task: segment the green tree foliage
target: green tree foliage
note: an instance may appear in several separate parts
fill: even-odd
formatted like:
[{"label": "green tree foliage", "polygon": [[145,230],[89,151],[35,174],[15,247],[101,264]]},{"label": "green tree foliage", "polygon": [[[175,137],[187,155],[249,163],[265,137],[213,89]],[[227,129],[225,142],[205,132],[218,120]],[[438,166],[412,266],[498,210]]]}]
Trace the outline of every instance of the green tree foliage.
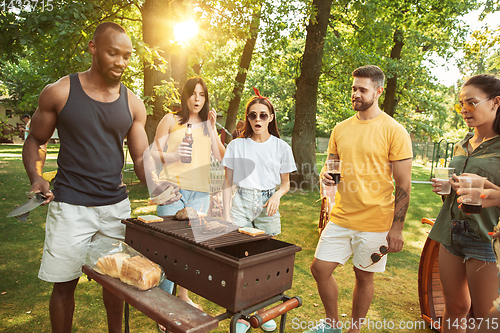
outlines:
[{"label": "green tree foliage", "polygon": [[3,83],[10,95],[10,105],[16,109],[24,112],[33,111],[35,110],[38,100],[38,94],[40,90],[40,86],[42,81],[41,71],[38,71],[29,60],[29,54],[27,57],[20,59],[15,62],[6,62],[3,67],[2,70]]},{"label": "green tree foliage", "polygon": [[466,30],[460,28],[459,16],[477,7],[476,1],[437,1],[433,0],[419,1],[397,1],[373,0],[371,1],[338,1],[332,7],[330,30],[325,48],[323,84],[319,91],[332,93],[324,99],[327,112],[318,111],[319,118],[324,118],[319,123],[332,125],[352,114],[349,95],[351,80],[350,72],[357,67],[367,64],[375,64],[382,68],[387,77],[385,93],[380,99],[381,107],[418,136],[435,136],[442,133],[436,123],[448,117],[451,108],[442,102],[447,90],[438,84],[424,64],[434,53],[449,59],[453,50],[462,43],[466,35]]},{"label": "green tree foliage", "polygon": [[[458,101],[459,90],[462,83],[469,77],[479,74],[486,74],[499,75],[500,71],[500,23],[498,22],[492,26],[485,24],[479,29],[473,32],[462,45],[458,48],[460,57],[457,57],[457,65],[460,71],[462,78],[457,82],[457,86],[450,88],[447,96],[450,106]],[[459,114],[452,112],[453,116],[451,117],[449,122],[445,124],[445,132],[444,137],[452,142],[458,141],[457,138],[463,137],[463,133],[467,126]],[[483,10],[479,18],[480,20],[484,19],[487,14],[493,14],[500,11],[500,2],[497,0],[488,0],[484,2]]]},{"label": "green tree foliage", "polygon": [[[202,12],[199,18],[199,22],[202,32],[198,44],[202,45],[193,56],[194,66],[200,66],[200,75],[207,79],[212,97],[212,104],[220,111],[224,113],[230,109],[230,101],[235,99],[235,92],[242,88],[240,102],[231,109],[238,108],[237,118],[243,118],[243,107],[246,101],[253,93],[252,86],[259,88],[264,95],[271,92],[263,88],[261,79],[267,79],[261,72],[263,67],[270,72],[276,72],[275,67],[281,67],[280,61],[276,61],[276,55],[283,53],[289,39],[285,32],[293,31],[297,27],[292,27],[292,20],[297,14],[302,6],[300,1],[264,1],[260,0],[226,1],[201,1],[197,4]],[[242,55],[248,42],[253,34],[258,34],[258,39],[253,52],[251,62],[247,68],[240,68]],[[278,76],[272,76],[274,89],[279,92],[281,83]],[[260,19],[257,30],[255,13],[260,13]],[[259,80],[251,79],[259,76]],[[242,79],[245,74],[246,78]]]},{"label": "green tree foliage", "polygon": [[[252,86],[259,88],[262,94],[270,97],[277,109],[281,133],[291,136],[295,118],[295,81],[301,74],[308,20],[314,12],[310,0],[281,1],[265,0],[201,0],[183,1],[189,8],[181,14],[176,12],[164,19],[173,21],[190,16],[199,24],[199,33],[195,38],[183,45],[171,43],[168,50],[174,57],[166,57],[160,48],[143,42],[143,7],[148,0],[93,0],[81,1],[59,0],[52,11],[43,11],[39,8],[29,11],[0,13],[0,23],[3,33],[0,43],[0,79],[2,87],[7,88],[19,112],[34,111],[39,93],[44,86],[72,72],[85,70],[91,65],[87,45],[96,26],[104,20],[112,20],[125,26],[131,37],[135,50],[130,66],[124,77],[126,84],[140,95],[144,95],[144,66],[151,66],[157,71],[169,73],[177,58],[186,58],[185,76],[201,75],[207,82],[213,106],[223,115],[227,112],[236,82],[240,58],[249,35],[253,9],[261,5],[261,17],[258,38],[246,76],[237,118],[242,118],[245,101],[253,95]],[[395,118],[420,137],[429,136],[436,138],[448,127],[447,119],[452,119],[452,97],[446,89],[437,84],[424,62],[436,54],[447,58],[463,43],[466,30],[460,28],[458,17],[477,7],[478,1],[438,0],[409,1],[405,0],[334,0],[325,41],[321,75],[319,80],[316,113],[316,136],[328,136],[334,125],[353,114],[350,99],[351,72],[356,67],[370,63],[379,65],[387,75],[388,80],[395,78],[393,112]],[[177,99],[171,79],[157,82],[143,98],[148,101],[159,95],[166,97],[159,108],[162,112]],[[486,68],[493,71],[498,69],[498,55],[486,53],[498,31],[491,29],[492,34],[482,33],[489,39],[479,47],[470,48],[470,62],[482,49]],[[486,1],[491,12],[498,8],[498,1]],[[169,33],[158,29],[165,39],[171,40]],[[398,41],[401,47],[399,52],[393,52]],[[381,98],[381,105],[387,99],[386,95]]]},{"label": "green tree foliage", "polygon": [[[87,45],[97,25],[103,21],[114,21],[121,24],[125,21],[130,22],[126,27],[135,34],[137,30],[137,24],[132,23],[138,18],[137,8],[133,6],[133,2],[128,0],[112,0],[76,1],[62,0],[53,5],[52,10],[42,10],[40,6],[30,10],[24,10],[17,13],[11,12],[0,12],[0,26],[7,28],[0,44],[0,80],[8,88],[13,100],[11,104],[18,112],[31,111],[36,108],[38,95],[45,85],[73,72],[82,71],[89,69],[91,58],[87,52]],[[133,70],[128,72],[124,79],[130,86],[138,80],[133,76],[141,73],[141,67],[134,65]],[[8,41],[14,41],[11,47]]]},{"label": "green tree foliage", "polygon": [[463,76],[468,77],[477,74],[489,74],[498,75],[500,72],[500,25],[496,27],[485,26],[479,30],[473,32],[470,39],[464,44],[463,53],[464,51],[464,57],[459,60],[459,67]]},{"label": "green tree foliage", "polygon": [[295,107],[295,120],[292,135],[292,148],[297,166],[297,172],[291,174],[291,183],[303,189],[314,189],[318,183],[318,178],[316,164],[316,146],[315,138],[317,101],[319,81],[321,74],[325,40],[327,33],[332,2],[331,0],[313,0],[308,24],[306,30],[307,32],[303,56],[300,66],[300,73],[296,80]]}]

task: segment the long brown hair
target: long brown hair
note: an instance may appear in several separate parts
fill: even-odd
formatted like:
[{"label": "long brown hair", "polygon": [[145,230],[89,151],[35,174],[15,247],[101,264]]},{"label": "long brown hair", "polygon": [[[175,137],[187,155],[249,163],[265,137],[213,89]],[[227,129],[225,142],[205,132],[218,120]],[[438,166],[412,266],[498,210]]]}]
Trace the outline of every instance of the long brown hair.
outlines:
[{"label": "long brown hair", "polygon": [[[463,85],[464,87],[470,85],[474,86],[478,88],[488,96],[488,98],[493,99],[498,96],[500,96],[500,79],[492,75],[482,74],[480,75],[476,75],[468,79],[468,81]],[[495,121],[494,119],[493,128],[496,134],[500,134],[500,113],[499,111],[500,107],[497,107]]]},{"label": "long brown hair", "polygon": [[268,129],[269,133],[279,138],[280,138],[279,132],[277,126],[275,110],[272,104],[269,99],[261,96],[253,96],[248,102],[246,106],[244,131],[241,137],[248,138],[254,133],[249,121],[248,117],[248,113],[251,106],[258,103],[259,104],[265,105],[273,116],[273,120],[269,124]]},{"label": "long brown hair", "polygon": [[[188,79],[184,85],[181,94],[181,109],[175,114],[181,118],[179,124],[182,125],[189,121],[189,110],[187,104],[188,99],[191,97],[197,85],[200,84],[203,89],[205,97],[205,102],[199,114],[200,117],[206,125],[208,118],[210,104],[209,99],[208,89],[205,83],[202,78],[198,77],[193,77]],[[205,125],[204,130],[204,134],[208,136],[208,129]]]}]

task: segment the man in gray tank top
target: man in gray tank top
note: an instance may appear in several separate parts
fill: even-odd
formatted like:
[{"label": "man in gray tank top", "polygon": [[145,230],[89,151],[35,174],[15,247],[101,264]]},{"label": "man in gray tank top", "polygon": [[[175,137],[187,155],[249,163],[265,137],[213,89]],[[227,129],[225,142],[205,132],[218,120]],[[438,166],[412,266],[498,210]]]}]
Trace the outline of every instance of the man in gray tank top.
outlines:
[{"label": "man in gray tank top", "polygon": [[[85,244],[104,237],[123,240],[125,228],[121,220],[130,217],[130,205],[125,186],[122,182],[121,171],[124,162],[122,144],[126,136],[135,171],[140,180],[145,182],[143,159],[143,153],[149,144],[144,128],[146,120],[146,112],[143,102],[120,82],[122,74],[128,65],[132,50],[132,44],[123,27],[111,22],[105,22],[98,26],[92,39],[89,43],[89,50],[92,55],[92,64],[89,70],[63,77],[56,82],[45,87],[40,94],[38,107],[32,118],[29,134],[23,148],[23,161],[31,183],[31,191],[43,193],[47,198],[44,204],[49,204],[46,226],[46,235],[39,279],[54,283],[49,308],[53,332],[71,332],[73,314],[75,305],[74,292],[80,276],[84,258],[82,254]],[[49,188],[49,183],[41,177],[46,154],[46,144],[57,127],[61,144],[58,159],[58,172],[55,179],[53,194]],[[108,316],[109,332],[121,332],[123,302],[104,288],[103,297]]]}]

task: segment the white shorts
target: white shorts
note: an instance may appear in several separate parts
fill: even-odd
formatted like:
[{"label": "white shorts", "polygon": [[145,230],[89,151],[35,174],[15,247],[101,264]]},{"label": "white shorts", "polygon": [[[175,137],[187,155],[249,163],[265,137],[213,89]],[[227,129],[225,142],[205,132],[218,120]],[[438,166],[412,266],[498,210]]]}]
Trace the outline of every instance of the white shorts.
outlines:
[{"label": "white shorts", "polygon": [[371,258],[372,254],[377,254],[381,255],[380,246],[387,246],[387,241],[386,237],[389,232],[363,232],[342,227],[330,221],[323,231],[316,249],[315,258],[323,261],[340,263],[344,265],[353,253],[353,265],[358,269],[369,272],[381,272],[385,271],[385,267],[387,260],[387,255],[383,255],[377,263],[373,263]]},{"label": "white shorts", "polygon": [[49,206],[46,222],[46,233],[41,265],[38,276],[39,278],[48,282],[66,282],[79,278],[82,274],[82,268],[86,255],[84,248],[88,243],[103,237],[123,240],[125,235],[125,226],[120,220],[129,218],[131,211],[129,199],[127,198],[116,204],[101,206],[87,207],[52,201]]}]

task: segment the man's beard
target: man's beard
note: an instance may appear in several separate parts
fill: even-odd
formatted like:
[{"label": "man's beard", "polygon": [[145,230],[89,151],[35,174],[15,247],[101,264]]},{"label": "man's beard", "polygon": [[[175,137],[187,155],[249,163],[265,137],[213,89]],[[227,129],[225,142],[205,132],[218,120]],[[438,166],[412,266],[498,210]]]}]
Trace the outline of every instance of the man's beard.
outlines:
[{"label": "man's beard", "polygon": [[106,81],[108,85],[116,85],[120,83],[122,78],[123,72],[118,76],[113,75],[111,72],[113,69],[117,69],[116,68],[112,68],[107,71],[108,72],[103,72],[103,77],[105,81]]},{"label": "man's beard", "polygon": [[108,77],[104,77],[104,78],[108,85],[116,85],[120,83],[122,75],[121,75],[118,77],[110,75],[106,76]]},{"label": "man's beard", "polygon": [[[104,80],[108,85],[113,86],[118,84],[121,82],[121,78],[123,75],[123,69],[114,67],[106,68],[101,64],[100,59],[98,59],[97,64],[97,69],[99,73]],[[120,76],[115,76],[110,72],[114,69],[122,72]]]},{"label": "man's beard", "polygon": [[361,104],[357,103],[356,104],[356,100],[352,102],[353,108],[356,111],[365,111],[374,105],[375,99],[374,97],[371,101],[366,101],[368,102],[358,100],[358,102],[361,102]]}]

